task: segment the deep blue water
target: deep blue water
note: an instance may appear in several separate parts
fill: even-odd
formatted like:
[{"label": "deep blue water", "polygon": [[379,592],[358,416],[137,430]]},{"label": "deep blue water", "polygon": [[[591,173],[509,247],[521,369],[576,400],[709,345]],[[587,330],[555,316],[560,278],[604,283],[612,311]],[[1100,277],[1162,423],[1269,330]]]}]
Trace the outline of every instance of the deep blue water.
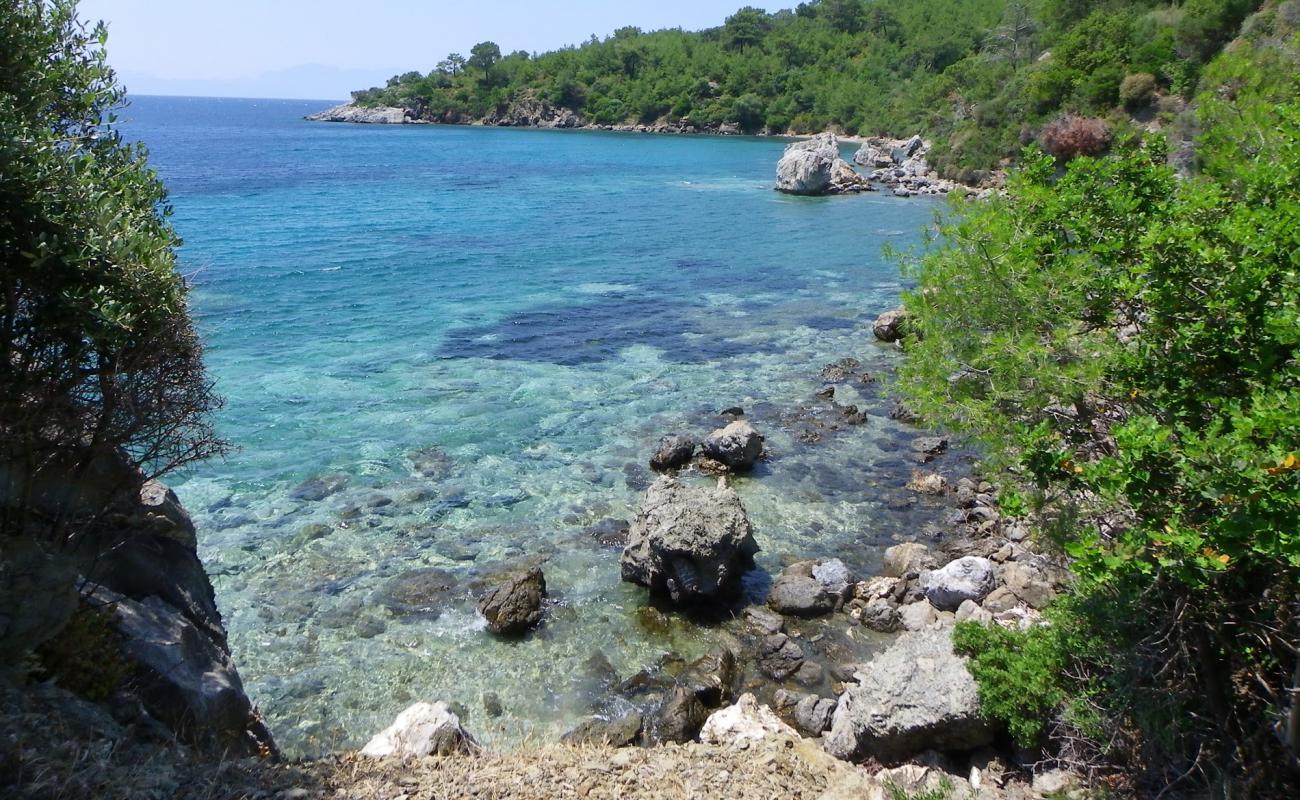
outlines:
[{"label": "deep blue water", "polygon": [[[823,364],[851,355],[880,371],[897,356],[871,340],[870,319],[898,299],[899,276],[880,248],[915,243],[934,207],[881,194],[822,199],[784,197],[770,190],[782,141],[426,126],[358,126],[304,122],[313,103],[141,97],[124,113],[128,135],[145,141],[171,196],[211,372],[227,401],[218,428],[240,451],[172,479],[196,521],[243,676],[283,742],[299,753],[357,744],[414,699],[448,699],[479,709],[482,692],[496,691],[508,710],[502,719],[472,718],[471,728],[491,742],[558,735],[587,709],[581,668],[597,649],[624,675],[672,650],[687,655],[711,642],[711,632],[677,624],[669,632],[641,630],[633,621],[643,594],[618,582],[618,550],[598,547],[582,529],[605,518],[630,519],[648,476],[643,466],[658,436],[678,429],[707,433],[721,408],[741,404],[767,438],[772,460],[738,485],[770,570],[793,556],[839,555],[857,567],[871,567],[882,547],[920,521],[884,506],[907,476],[893,451],[907,434],[886,418],[873,385],[841,385],[836,399],[872,410],[868,423],[802,443],[809,419],[831,419],[835,411],[813,397]],[[528,559],[541,559],[558,603],[542,632],[521,643],[501,643],[484,632],[471,607],[477,578]],[[427,566],[446,570],[462,583],[440,612],[412,615],[391,600],[400,575]],[[336,473],[346,488],[319,501],[293,496],[301,480]]]}]

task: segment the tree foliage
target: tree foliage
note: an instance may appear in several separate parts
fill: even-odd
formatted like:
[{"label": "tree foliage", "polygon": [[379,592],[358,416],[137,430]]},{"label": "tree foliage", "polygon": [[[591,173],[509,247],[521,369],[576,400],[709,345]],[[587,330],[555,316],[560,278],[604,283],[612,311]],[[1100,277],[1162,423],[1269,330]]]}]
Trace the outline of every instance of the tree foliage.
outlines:
[{"label": "tree foliage", "polygon": [[113,110],[123,103],[123,94],[105,60],[103,27],[88,29],[77,20],[73,1],[3,0],[0,6],[0,495],[4,500],[0,521],[7,530],[25,508],[24,495],[41,483],[44,471],[82,468],[107,454],[125,453],[129,462],[153,475],[221,451],[207,418],[218,403],[203,369],[200,343],[186,310],[186,285],[175,269],[174,250],[180,242],[167,222],[166,189],[147,165],[144,147],[125,143],[114,125]]},{"label": "tree foliage", "polygon": [[969,181],[1018,153],[1023,134],[1066,112],[1095,117],[1115,112],[1121,104],[1121,85],[1126,75],[1145,73],[1153,78],[1150,96],[1193,93],[1202,66],[1235,34],[1243,18],[1261,0],[1196,0],[1183,5],[1163,5],[1149,0],[874,0],[814,0],[775,14],[747,6],[728,16],[722,26],[702,31],[620,29],[609,37],[532,57],[518,53],[472,62],[468,72],[451,55],[427,75],[395,76],[389,86],[355,92],[357,103],[407,106],[434,120],[473,121],[494,116],[525,97],[543,101],[601,124],[684,122],[706,129],[730,122],[752,131],[809,133],[835,126],[850,134],[872,135],[921,133],[941,143],[931,157],[940,171]]},{"label": "tree foliage", "polygon": [[[907,300],[919,338],[911,347],[902,384],[924,415],[982,438],[1019,484],[1032,487],[1045,536],[1070,558],[1078,585],[1050,628],[1008,638],[966,636],[990,706],[1024,738],[1066,715],[1070,703],[1085,697],[1109,733],[1135,731],[1130,740],[1099,743],[1098,752],[1133,769],[1148,768],[1152,782],[1224,780],[1265,797],[1296,780],[1300,739],[1300,553],[1300,95],[1296,34],[1273,29],[1266,41],[1242,42],[1209,65],[1199,111],[1198,173],[1180,181],[1168,165],[1163,139],[1129,137],[1107,157],[1073,159],[1064,166],[1045,154],[1028,151],[1003,200],[961,207],[913,272],[921,287]],[[1056,680],[1017,697],[1016,679],[1054,674]]]}]

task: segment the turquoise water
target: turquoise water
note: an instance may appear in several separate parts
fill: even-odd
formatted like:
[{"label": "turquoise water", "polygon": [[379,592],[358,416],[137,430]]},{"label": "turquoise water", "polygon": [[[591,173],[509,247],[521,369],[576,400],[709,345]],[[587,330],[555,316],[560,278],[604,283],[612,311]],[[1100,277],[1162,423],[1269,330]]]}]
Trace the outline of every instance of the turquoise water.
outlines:
[{"label": "turquoise water", "polygon": [[[907,430],[888,420],[873,384],[841,383],[835,399],[871,411],[867,421],[807,443],[799,435],[839,414],[814,396],[824,364],[849,356],[880,372],[898,356],[871,338],[870,319],[897,300],[901,280],[880,247],[915,243],[934,206],[881,194],[829,199],[786,198],[770,190],[781,141],[469,128],[350,126],[302,122],[316,102],[138,98],[124,116],[170,187],[210,368],[227,403],[218,426],[240,451],[171,479],[193,515],[242,675],[284,746],[299,754],[357,745],[416,698],[464,703],[472,731],[496,745],[556,737],[586,712],[593,698],[589,661],[599,651],[624,677],[672,650],[690,657],[718,635],[680,620],[666,629],[638,624],[644,593],[618,581],[618,548],[602,546],[583,529],[609,518],[629,520],[650,477],[644,465],[659,435],[680,430],[703,434],[720,423],[717,410],[739,404],[766,437],[773,458],[736,485],[753,520],[766,571],[796,557],[838,555],[861,570],[875,566],[881,548],[928,522],[924,512],[905,508]],[[527,561],[542,561],[556,604],[542,630],[522,642],[501,642],[484,631],[472,605],[486,575]],[[428,568],[444,569],[455,587],[431,600],[401,590]],[[294,487],[321,474],[342,489],[321,499],[304,499]],[[489,719],[480,702],[485,691],[498,693],[506,714]]]}]

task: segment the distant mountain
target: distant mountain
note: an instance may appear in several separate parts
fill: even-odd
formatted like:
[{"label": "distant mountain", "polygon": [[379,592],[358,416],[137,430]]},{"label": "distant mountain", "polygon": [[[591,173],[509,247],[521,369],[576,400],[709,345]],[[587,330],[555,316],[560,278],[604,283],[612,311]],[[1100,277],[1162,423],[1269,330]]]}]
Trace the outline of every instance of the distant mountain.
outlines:
[{"label": "distant mountain", "polygon": [[147,73],[124,70],[119,72],[119,78],[131,94],[298,99],[341,101],[349,97],[349,90],[359,85],[369,85],[382,82],[399,70],[393,69],[347,69],[315,64],[309,64],[268,72],[254,76],[225,79],[203,79],[163,78]]}]

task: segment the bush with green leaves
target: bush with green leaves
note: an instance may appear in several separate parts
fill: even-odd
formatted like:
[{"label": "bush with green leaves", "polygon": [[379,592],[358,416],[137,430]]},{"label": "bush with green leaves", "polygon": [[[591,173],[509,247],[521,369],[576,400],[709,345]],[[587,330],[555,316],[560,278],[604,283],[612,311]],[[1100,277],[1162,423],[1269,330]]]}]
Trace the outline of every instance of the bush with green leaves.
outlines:
[{"label": "bush with green leaves", "polygon": [[125,98],[105,60],[103,27],[89,29],[78,21],[72,0],[0,0],[0,499],[0,529],[9,532],[32,522],[31,493],[76,471],[125,453],[127,462],[152,475],[221,451],[207,417],[218,403],[203,369],[200,343],[187,312],[185,283],[175,268],[176,235],[167,221],[166,190],[147,164],[144,147],[124,142],[112,115]]},{"label": "bush with green leaves", "polygon": [[[991,709],[1025,739],[1083,696],[1095,703],[1104,731],[1137,731],[1108,757],[1147,770],[1150,781],[1223,781],[1265,794],[1295,780],[1300,744],[1300,625],[1300,189],[1300,87],[1283,66],[1294,56],[1242,47],[1221,57],[1206,73],[1224,78],[1201,98],[1200,173],[1180,180],[1166,163],[1166,145],[1158,138],[1121,140],[1108,158],[1075,158],[1062,169],[1047,155],[1028,152],[1004,199],[962,206],[941,225],[938,242],[911,270],[920,287],[906,301],[918,333],[900,378],[910,403],[924,416],[981,439],[1015,482],[1032,488],[1044,538],[1072,560],[1074,595],[1049,632],[1028,635],[964,634]],[[1062,685],[1046,680],[1053,664],[1061,664]]]}]

